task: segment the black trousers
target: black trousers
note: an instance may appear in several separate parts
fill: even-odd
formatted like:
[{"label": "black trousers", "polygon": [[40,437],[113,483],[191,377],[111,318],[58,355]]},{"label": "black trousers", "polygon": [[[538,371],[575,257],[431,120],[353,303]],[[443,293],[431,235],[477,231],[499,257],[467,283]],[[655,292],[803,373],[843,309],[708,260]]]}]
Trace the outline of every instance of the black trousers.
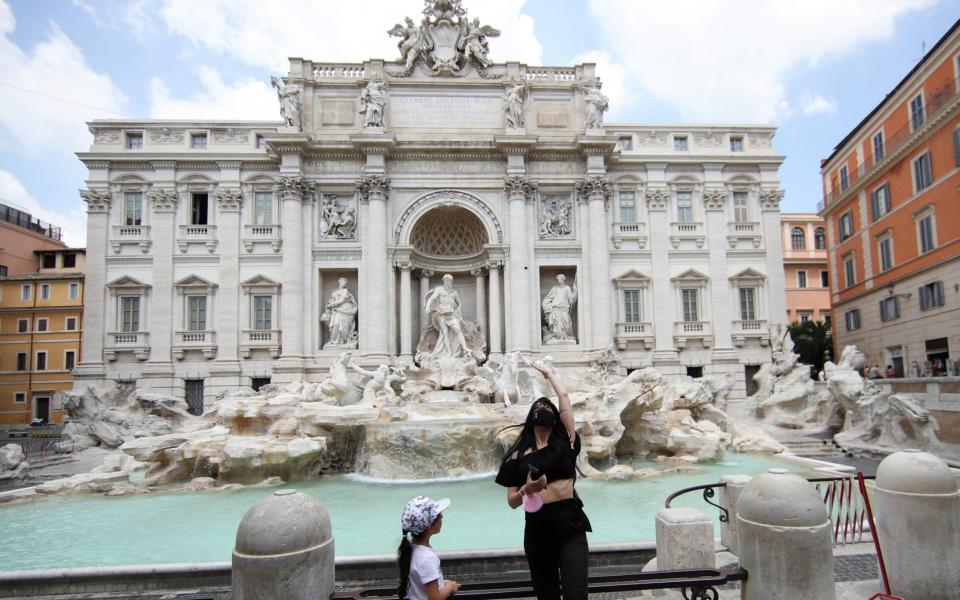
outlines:
[{"label": "black trousers", "polygon": [[537,600],[587,600],[588,557],[589,553],[586,534],[590,529],[589,522],[580,507],[579,501],[569,500],[545,505],[539,512],[527,514],[524,541],[524,547]]}]

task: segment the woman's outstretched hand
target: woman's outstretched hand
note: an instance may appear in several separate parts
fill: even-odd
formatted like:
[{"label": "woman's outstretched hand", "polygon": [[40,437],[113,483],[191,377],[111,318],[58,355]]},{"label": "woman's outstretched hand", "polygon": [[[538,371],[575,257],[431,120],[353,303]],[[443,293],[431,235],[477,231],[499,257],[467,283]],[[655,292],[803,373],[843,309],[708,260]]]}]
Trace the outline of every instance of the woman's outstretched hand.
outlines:
[{"label": "woman's outstretched hand", "polygon": [[550,374],[550,371],[546,368],[539,362],[535,362],[527,360],[527,364],[534,369],[546,377]]},{"label": "woman's outstretched hand", "polygon": [[527,493],[537,493],[547,488],[547,480],[546,475],[542,475],[538,478],[534,480],[531,474],[528,473],[527,481],[524,488]]}]

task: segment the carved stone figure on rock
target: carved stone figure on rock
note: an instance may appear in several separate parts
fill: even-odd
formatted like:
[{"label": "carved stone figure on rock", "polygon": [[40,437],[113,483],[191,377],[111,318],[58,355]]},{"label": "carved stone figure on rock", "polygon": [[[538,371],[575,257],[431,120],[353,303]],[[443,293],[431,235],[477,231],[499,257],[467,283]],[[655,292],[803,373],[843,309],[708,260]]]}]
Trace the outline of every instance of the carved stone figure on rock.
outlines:
[{"label": "carved stone figure on rock", "polygon": [[352,352],[347,351],[341,353],[330,367],[328,377],[319,383],[318,390],[325,403],[333,404],[342,406],[358,402],[361,398],[360,394],[353,391],[357,388],[349,378],[349,368],[352,358]]},{"label": "carved stone figure on rock", "polygon": [[379,80],[372,80],[362,89],[360,97],[360,106],[359,113],[363,115],[364,123],[364,127],[382,128],[384,126],[383,117],[383,111],[386,98],[386,90],[383,82]]},{"label": "carved stone figure on rock", "polygon": [[451,357],[455,358],[473,355],[464,334],[465,324],[462,314],[459,295],[453,288],[453,277],[447,273],[442,279],[442,285],[436,287],[427,294],[425,305],[425,311],[429,316],[432,327],[437,333],[436,341],[433,347],[428,353],[431,358],[438,359]]},{"label": "carved stone figure on rock", "polygon": [[584,89],[585,115],[585,130],[600,129],[603,124],[603,114],[609,107],[609,98],[603,94],[597,86],[591,86]]},{"label": "carved stone figure on rock", "polygon": [[271,76],[271,84],[277,91],[277,96],[280,103],[280,113],[286,125],[294,128],[298,131],[302,131],[302,108],[301,91],[298,85],[292,84],[285,84],[275,76]]},{"label": "carved stone figure on rock", "polygon": [[347,278],[338,278],[338,288],[331,293],[330,298],[321,317],[321,321],[326,323],[328,328],[328,342],[324,345],[324,349],[343,347],[355,348],[357,343],[357,335],[355,328],[358,309],[356,300],[351,292],[347,288]]},{"label": "carved stone figure on rock", "polygon": [[577,302],[577,289],[575,280],[572,287],[567,285],[563,273],[556,276],[557,283],[550,291],[542,301],[543,317],[546,324],[543,329],[543,343],[548,344],[559,344],[576,343],[571,312],[572,306]]}]

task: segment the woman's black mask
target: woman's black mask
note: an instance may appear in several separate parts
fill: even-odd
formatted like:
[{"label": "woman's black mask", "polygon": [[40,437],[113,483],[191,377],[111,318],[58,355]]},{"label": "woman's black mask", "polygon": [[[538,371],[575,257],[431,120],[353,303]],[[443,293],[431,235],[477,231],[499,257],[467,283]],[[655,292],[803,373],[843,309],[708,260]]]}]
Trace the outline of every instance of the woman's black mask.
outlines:
[{"label": "woman's black mask", "polygon": [[534,412],[531,420],[534,425],[548,427],[553,427],[555,423],[555,416],[552,410],[546,407],[536,408]]}]

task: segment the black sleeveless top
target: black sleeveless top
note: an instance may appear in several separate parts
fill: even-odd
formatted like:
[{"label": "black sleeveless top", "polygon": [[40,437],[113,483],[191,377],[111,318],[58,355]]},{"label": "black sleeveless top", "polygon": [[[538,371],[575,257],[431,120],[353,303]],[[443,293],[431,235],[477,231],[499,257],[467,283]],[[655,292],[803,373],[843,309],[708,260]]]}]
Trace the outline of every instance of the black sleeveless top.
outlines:
[{"label": "black sleeveless top", "polygon": [[546,475],[548,483],[559,480],[576,479],[576,459],[581,450],[581,442],[579,434],[575,434],[574,443],[572,449],[566,434],[553,434],[545,447],[517,458],[510,458],[502,464],[496,478],[496,483],[506,487],[519,487],[526,483],[529,471],[527,466],[532,464],[539,469],[542,474]]}]

